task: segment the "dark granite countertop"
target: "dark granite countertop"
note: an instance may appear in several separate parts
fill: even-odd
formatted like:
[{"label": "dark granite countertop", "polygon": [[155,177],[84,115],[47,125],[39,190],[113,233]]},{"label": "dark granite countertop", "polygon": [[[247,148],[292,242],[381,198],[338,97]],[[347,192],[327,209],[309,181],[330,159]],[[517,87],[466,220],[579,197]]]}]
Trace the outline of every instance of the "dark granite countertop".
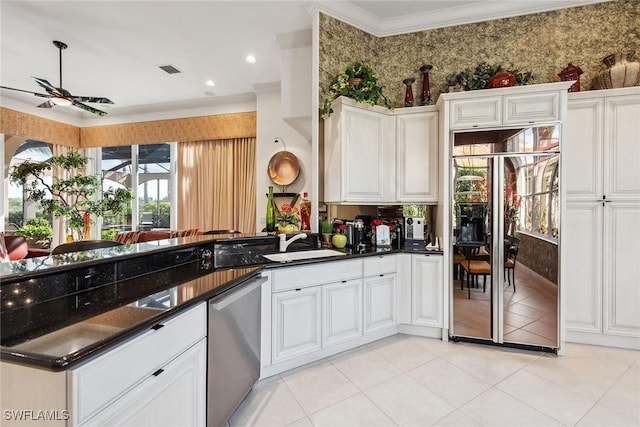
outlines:
[{"label": "dark granite countertop", "polygon": [[[197,236],[38,258],[0,264],[0,356],[3,360],[51,370],[63,370],[114,347],[171,316],[220,294],[258,275],[265,269],[403,252],[395,249],[340,250],[348,255],[279,263],[270,261],[261,255],[277,252],[277,237],[262,235]],[[315,249],[316,240],[294,242],[293,251]],[[443,252],[425,252],[438,255]]]}]

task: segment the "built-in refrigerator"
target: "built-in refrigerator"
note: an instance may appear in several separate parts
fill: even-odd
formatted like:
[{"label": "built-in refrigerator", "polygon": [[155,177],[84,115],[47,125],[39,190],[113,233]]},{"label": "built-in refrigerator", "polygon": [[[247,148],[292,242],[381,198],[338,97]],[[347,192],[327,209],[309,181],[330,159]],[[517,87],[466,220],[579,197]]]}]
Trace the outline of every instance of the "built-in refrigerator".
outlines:
[{"label": "built-in refrigerator", "polygon": [[554,351],[560,346],[558,333],[560,208],[560,126],[556,124],[523,128],[453,133],[451,152],[451,236],[451,295],[450,339],[462,340]]}]

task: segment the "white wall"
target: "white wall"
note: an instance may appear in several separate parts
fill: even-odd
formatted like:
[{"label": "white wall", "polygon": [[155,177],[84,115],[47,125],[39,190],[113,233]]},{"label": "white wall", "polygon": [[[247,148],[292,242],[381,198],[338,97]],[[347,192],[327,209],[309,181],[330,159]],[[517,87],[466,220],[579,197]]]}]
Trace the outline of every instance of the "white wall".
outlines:
[{"label": "white wall", "polygon": [[[274,185],[274,192],[282,192],[282,188],[273,184],[268,175],[267,169],[270,158],[277,152],[283,150],[283,143],[273,143],[277,136],[285,141],[287,150],[298,157],[300,166],[300,173],[296,181],[285,188],[285,192],[297,193],[310,192],[313,169],[311,165],[311,143],[285,122],[282,118],[282,111],[280,87],[279,83],[256,85],[257,101],[257,135],[256,158],[256,231],[261,231],[265,226],[265,215],[267,199],[266,195],[269,185]],[[278,204],[291,202],[287,199],[275,199]],[[311,198],[312,205],[318,202]]]}]

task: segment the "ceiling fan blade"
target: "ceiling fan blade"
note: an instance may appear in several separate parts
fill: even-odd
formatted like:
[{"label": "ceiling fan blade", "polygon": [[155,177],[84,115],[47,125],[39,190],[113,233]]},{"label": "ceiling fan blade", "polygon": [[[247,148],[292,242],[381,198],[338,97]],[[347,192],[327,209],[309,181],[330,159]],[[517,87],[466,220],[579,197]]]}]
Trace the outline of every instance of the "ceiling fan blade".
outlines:
[{"label": "ceiling fan blade", "polygon": [[50,93],[57,90],[57,88],[56,88],[46,80],[35,77],[30,77],[33,79],[42,87],[48,92]]},{"label": "ceiling fan blade", "polygon": [[71,96],[72,99],[75,100],[82,102],[100,103],[105,104],[114,104],[110,99],[103,97],[95,97],[75,96]]},{"label": "ceiling fan blade", "polygon": [[73,105],[88,112],[101,116],[107,115],[107,113],[103,111],[82,103],[74,99],[73,101],[72,99],[72,105]]},{"label": "ceiling fan blade", "polygon": [[51,96],[48,94],[43,94],[25,90],[14,88],[4,86],[0,86],[1,90],[2,89],[12,90],[17,91],[32,94],[39,97],[45,97],[47,98]]},{"label": "ceiling fan blade", "polygon": [[54,104],[51,100],[47,100],[47,101],[37,106],[39,108],[51,108],[55,105]]}]

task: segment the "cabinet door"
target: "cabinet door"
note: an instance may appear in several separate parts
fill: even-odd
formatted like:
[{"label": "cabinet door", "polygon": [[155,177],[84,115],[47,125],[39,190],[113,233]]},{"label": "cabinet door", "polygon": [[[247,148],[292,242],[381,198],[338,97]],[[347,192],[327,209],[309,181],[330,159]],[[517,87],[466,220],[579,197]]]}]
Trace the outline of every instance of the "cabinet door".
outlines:
[{"label": "cabinet door", "polygon": [[640,288],[639,284],[640,272],[640,251],[637,246],[640,239],[640,228],[637,221],[640,217],[640,203],[607,203],[604,209],[604,222],[605,226],[604,241],[604,332],[613,335],[640,337]]},{"label": "cabinet door", "polygon": [[206,376],[206,340],[204,339],[158,370],[95,416],[87,421],[83,426],[151,426],[155,427],[184,425],[193,426],[204,426],[206,422],[206,410],[205,406],[206,392],[205,380]]},{"label": "cabinet door", "polygon": [[443,323],[442,319],[443,307],[443,265],[442,256],[412,255],[412,324],[416,325],[436,327],[442,327]]},{"label": "cabinet door", "polygon": [[397,168],[397,180],[396,199],[401,202],[437,202],[438,198],[438,131],[437,127],[438,119],[437,112],[421,112],[409,114],[397,114],[396,120]]},{"label": "cabinet door", "polygon": [[286,359],[319,350],[321,345],[321,286],[272,294],[272,341],[273,349],[272,358],[274,363]]},{"label": "cabinet door", "polygon": [[[342,201],[371,203],[376,202],[393,202],[395,198],[395,117],[369,110],[344,105],[341,125],[343,162]],[[331,167],[325,171],[325,175],[331,173]]]},{"label": "cabinet door", "polygon": [[560,101],[558,92],[551,92],[549,93],[543,93],[527,95],[508,95],[504,97],[504,116],[503,125],[520,124],[529,124],[549,122],[559,120],[559,115]]},{"label": "cabinet door", "polygon": [[602,332],[602,229],[602,202],[569,202],[562,220],[562,238],[561,247],[562,253],[563,297],[565,301],[565,321],[567,330],[598,333]]},{"label": "cabinet door", "polygon": [[492,127],[500,125],[502,121],[501,117],[502,113],[502,98],[498,96],[494,97],[483,97],[478,99],[464,100],[452,100],[450,103],[450,116],[451,118],[450,129],[468,129],[475,128]]},{"label": "cabinet door", "polygon": [[605,132],[606,144],[604,144],[604,160],[605,194],[607,199],[614,200],[640,200],[640,119],[640,97],[636,95],[629,95],[607,98],[606,103]]},{"label": "cabinet door", "polygon": [[381,274],[378,276],[368,277],[364,279],[364,297],[365,321],[364,330],[365,334],[390,327],[395,327],[397,323],[396,318],[396,274]]},{"label": "cabinet door", "polygon": [[322,343],[323,347],[336,344],[356,338],[362,335],[362,279],[357,279],[322,286],[323,317],[323,336]]},{"label": "cabinet door", "polygon": [[600,199],[604,193],[602,179],[603,137],[604,99],[585,99],[583,100],[571,100],[568,104],[568,119],[563,123],[565,127],[564,132],[565,137],[562,143],[562,158],[568,160],[563,162],[564,174],[562,178],[562,184],[566,190],[567,200],[587,200],[592,201]]}]

